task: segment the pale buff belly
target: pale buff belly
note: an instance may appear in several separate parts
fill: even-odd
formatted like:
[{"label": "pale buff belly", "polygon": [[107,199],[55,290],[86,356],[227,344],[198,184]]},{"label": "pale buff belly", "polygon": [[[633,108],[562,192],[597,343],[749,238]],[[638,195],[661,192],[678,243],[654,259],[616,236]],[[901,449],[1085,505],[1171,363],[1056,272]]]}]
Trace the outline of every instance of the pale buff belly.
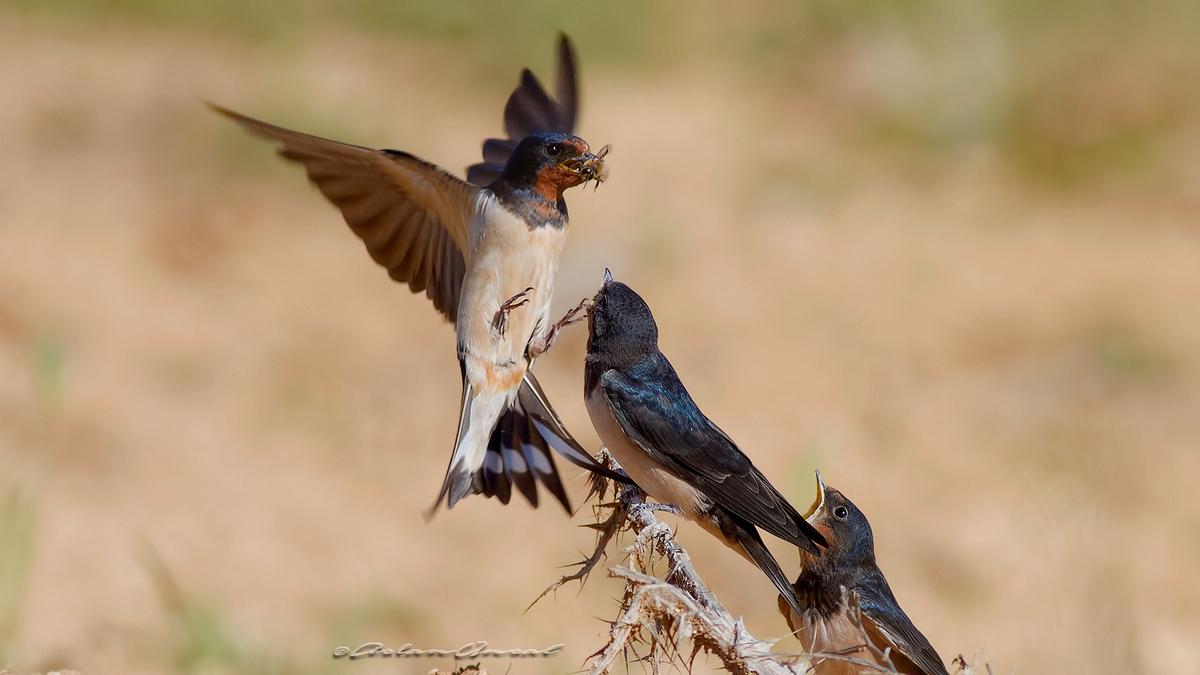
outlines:
[{"label": "pale buff belly", "polygon": [[[843,610],[827,618],[822,618],[817,610],[808,610],[800,618],[791,612],[791,624],[798,629],[796,635],[806,652],[838,654],[870,663],[879,662],[865,646],[867,638],[859,624],[843,606]],[[856,665],[839,659],[825,658],[813,660],[816,675],[856,675],[864,670],[864,666]]]},{"label": "pale buff belly", "polygon": [[[500,391],[515,388],[530,365],[526,357],[526,347],[534,336],[542,337],[549,328],[549,309],[560,256],[565,240],[565,229],[545,227],[532,228],[494,203],[484,209],[486,224],[480,228],[480,235],[469,262],[457,319],[459,343],[465,357],[468,379],[477,390],[491,389]],[[506,331],[501,336],[493,327],[493,321],[502,304],[527,288],[533,288],[526,296],[527,303],[510,311]]]},{"label": "pale buff belly", "polygon": [[601,440],[633,481],[652,498],[661,503],[674,505],[683,511],[684,515],[704,525],[709,521],[704,514],[707,509],[706,499],[694,487],[670,473],[635,444],[630,441],[621,428],[604,398],[601,387],[597,387],[586,403],[590,418]]}]

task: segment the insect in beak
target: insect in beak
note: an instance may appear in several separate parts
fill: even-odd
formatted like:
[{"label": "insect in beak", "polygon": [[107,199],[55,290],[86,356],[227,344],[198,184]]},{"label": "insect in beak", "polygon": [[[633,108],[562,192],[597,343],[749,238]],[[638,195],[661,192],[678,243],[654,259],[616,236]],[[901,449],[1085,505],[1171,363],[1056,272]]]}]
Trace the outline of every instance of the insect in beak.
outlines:
[{"label": "insect in beak", "polygon": [[596,181],[596,187],[607,178],[607,168],[603,158],[608,154],[611,146],[606,145],[594,154],[588,153],[564,162],[564,166],[576,172],[583,179],[582,186],[591,181]]}]

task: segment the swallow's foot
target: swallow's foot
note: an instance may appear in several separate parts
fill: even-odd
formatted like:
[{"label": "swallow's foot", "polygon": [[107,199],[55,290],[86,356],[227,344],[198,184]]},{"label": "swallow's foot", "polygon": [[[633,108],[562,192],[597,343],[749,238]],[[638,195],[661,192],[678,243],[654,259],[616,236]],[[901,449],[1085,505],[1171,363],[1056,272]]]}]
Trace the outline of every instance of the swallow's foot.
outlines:
[{"label": "swallow's foot", "polygon": [[536,338],[528,345],[527,352],[530,359],[535,358],[548,351],[555,341],[560,331],[566,327],[582,321],[586,318],[586,314],[580,315],[580,313],[591,308],[594,301],[590,298],[584,298],[576,307],[567,312],[561,320],[552,326],[546,335],[541,338]]},{"label": "swallow's foot", "polygon": [[528,303],[529,301],[528,294],[534,290],[533,286],[528,288],[506,300],[500,307],[495,314],[492,321],[492,329],[502,339],[505,335],[508,325],[508,316],[509,312]]},{"label": "swallow's foot", "polygon": [[676,506],[670,504],[650,503],[646,503],[645,506],[649,511],[668,513],[678,516],[683,515],[681,510]]}]

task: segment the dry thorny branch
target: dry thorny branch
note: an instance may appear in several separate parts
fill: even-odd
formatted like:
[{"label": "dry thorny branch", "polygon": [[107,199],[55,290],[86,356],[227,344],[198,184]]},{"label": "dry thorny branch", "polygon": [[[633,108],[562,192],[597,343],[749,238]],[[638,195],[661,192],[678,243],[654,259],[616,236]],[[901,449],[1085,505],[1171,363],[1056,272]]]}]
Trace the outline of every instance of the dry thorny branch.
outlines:
[{"label": "dry thorny branch", "polygon": [[[844,654],[804,654],[771,652],[778,639],[760,640],[748,634],[741,620],[731,616],[694,570],[687,552],[675,542],[670,526],[656,518],[655,512],[674,509],[644,502],[645,494],[634,485],[615,485],[614,502],[604,503],[609,481],[594,476],[593,493],[600,495],[596,522],[585,526],[598,530],[597,545],[592,555],[580,562],[578,572],[563,577],[546,589],[533,603],[571,580],[583,581],[605,555],[608,543],[620,532],[627,529],[637,534],[633,543],[620,552],[627,556],[631,566],[616,565],[608,569],[611,577],[625,579],[625,591],[616,620],[611,623],[609,644],[591,656],[589,675],[605,675],[621,656],[644,662],[657,675],[661,665],[680,666],[690,672],[696,656],[702,650],[719,658],[725,668],[736,675],[802,675],[813,672],[816,664],[825,659],[849,662],[858,666],[861,673],[897,673],[894,669]],[[982,656],[978,653],[971,665],[960,655],[954,662],[962,675],[982,675],[979,666]],[[655,556],[666,561],[669,569],[662,580],[650,574]],[[880,654],[869,642],[863,629],[864,647],[885,663],[890,664],[887,653]],[[619,469],[605,450],[601,450],[597,460]],[[607,517],[600,519],[603,509],[611,509]],[[639,656],[639,645],[648,651]],[[991,666],[983,662],[990,675]]]}]

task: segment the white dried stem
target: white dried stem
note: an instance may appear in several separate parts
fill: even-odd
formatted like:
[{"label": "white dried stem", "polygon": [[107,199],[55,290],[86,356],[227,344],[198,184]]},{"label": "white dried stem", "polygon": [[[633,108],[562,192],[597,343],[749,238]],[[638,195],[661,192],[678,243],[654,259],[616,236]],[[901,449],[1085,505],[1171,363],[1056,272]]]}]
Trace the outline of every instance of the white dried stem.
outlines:
[{"label": "white dried stem", "polygon": [[[716,656],[730,672],[740,675],[796,675],[807,670],[806,666],[783,663],[777,658],[791,656],[771,652],[774,641],[757,640],[747,633],[740,619],[734,619],[697,575],[686,551],[674,541],[670,527],[655,517],[654,507],[645,503],[638,489],[619,487],[618,503],[627,512],[626,523],[636,534],[635,541],[626,550],[636,569],[620,566],[610,567],[610,576],[625,579],[626,591],[619,616],[612,626],[609,643],[594,656],[590,675],[602,675],[609,672],[619,657],[635,649],[638,643],[650,646],[650,653],[645,657],[656,674],[662,662],[677,662],[686,668],[701,649]],[[648,574],[656,555],[667,562],[668,570],[663,581]],[[691,642],[690,658],[684,659],[685,645]]]}]

